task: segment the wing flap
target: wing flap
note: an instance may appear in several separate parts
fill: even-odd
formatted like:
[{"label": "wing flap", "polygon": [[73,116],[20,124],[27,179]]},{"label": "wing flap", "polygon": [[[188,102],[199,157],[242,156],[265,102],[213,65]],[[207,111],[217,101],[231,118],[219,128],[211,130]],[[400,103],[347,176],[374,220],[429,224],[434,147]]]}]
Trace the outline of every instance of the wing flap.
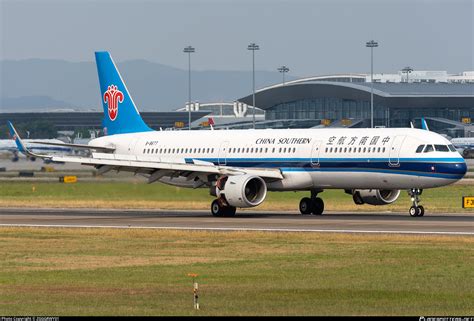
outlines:
[{"label": "wing flap", "polygon": [[35,141],[34,142],[30,142],[30,143],[37,144],[60,146],[73,148],[80,149],[86,149],[102,151],[107,152],[111,152],[115,151],[115,148],[113,147],[98,146],[83,144],[60,143],[53,142]]}]

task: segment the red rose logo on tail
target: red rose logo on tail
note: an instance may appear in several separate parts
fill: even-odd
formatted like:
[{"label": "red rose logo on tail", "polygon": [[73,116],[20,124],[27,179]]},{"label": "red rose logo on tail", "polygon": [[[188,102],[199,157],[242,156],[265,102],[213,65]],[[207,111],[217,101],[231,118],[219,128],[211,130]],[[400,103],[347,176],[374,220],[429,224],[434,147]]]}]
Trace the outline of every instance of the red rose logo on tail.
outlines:
[{"label": "red rose logo on tail", "polygon": [[113,121],[117,118],[118,112],[118,103],[122,103],[124,98],[124,96],[122,92],[118,90],[116,85],[111,84],[113,85],[108,86],[108,88],[104,95],[103,100],[104,98],[104,103],[107,103],[108,109],[108,114],[111,121]]}]

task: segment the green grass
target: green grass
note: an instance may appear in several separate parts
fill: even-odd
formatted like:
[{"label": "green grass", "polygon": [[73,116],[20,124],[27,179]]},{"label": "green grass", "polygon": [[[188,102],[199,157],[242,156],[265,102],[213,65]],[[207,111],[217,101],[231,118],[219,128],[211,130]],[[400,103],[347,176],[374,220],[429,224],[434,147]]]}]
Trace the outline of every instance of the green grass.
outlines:
[{"label": "green grass", "polygon": [[[81,182],[73,184],[30,182],[12,182],[0,185],[0,206],[24,206],[123,208],[180,209],[201,209],[208,210],[212,198],[208,193],[208,189],[184,189],[161,184],[149,184],[133,182]],[[428,212],[473,212],[473,209],[462,209],[462,196],[474,196],[474,187],[469,185],[453,185],[445,187],[425,190],[422,196],[422,203]],[[319,195],[324,199],[326,210],[341,211],[407,211],[411,203],[406,191],[402,191],[400,198],[393,204],[386,206],[372,206],[368,205],[358,206],[353,203],[352,197],[339,190],[327,190]],[[290,210],[297,211],[299,202],[302,197],[308,196],[309,192],[269,192],[266,200],[262,205],[251,210]]]},{"label": "green grass", "polygon": [[[0,311],[5,315],[470,315],[474,314],[474,238],[469,237],[329,234],[307,233],[219,232],[196,232],[125,229],[0,228]],[[192,282],[187,273],[199,273],[201,311],[192,309]]]}]

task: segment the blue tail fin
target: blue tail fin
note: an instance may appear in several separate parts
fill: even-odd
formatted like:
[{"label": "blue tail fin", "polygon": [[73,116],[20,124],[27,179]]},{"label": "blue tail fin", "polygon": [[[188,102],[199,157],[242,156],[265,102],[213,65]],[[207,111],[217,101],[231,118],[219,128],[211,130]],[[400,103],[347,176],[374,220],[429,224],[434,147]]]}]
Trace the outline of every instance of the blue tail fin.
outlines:
[{"label": "blue tail fin", "polygon": [[104,112],[103,125],[105,134],[108,135],[152,131],[144,122],[140,115],[112,58],[108,52],[96,52],[95,54],[101,92],[101,98],[103,105]]},{"label": "blue tail fin", "polygon": [[429,131],[429,128],[426,121],[424,117],[421,118],[421,123],[422,129]]}]

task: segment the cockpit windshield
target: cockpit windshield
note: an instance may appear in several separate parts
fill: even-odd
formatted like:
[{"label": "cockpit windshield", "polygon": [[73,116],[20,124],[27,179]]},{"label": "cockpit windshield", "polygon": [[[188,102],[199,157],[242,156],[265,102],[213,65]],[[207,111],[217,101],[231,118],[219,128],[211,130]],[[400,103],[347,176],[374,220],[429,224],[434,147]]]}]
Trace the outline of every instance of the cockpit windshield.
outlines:
[{"label": "cockpit windshield", "polygon": [[425,150],[424,148],[424,153],[431,152],[435,151],[434,150],[433,145],[426,145]]},{"label": "cockpit windshield", "polygon": [[449,152],[449,149],[447,145],[433,145],[435,146],[435,150],[441,152]]}]

